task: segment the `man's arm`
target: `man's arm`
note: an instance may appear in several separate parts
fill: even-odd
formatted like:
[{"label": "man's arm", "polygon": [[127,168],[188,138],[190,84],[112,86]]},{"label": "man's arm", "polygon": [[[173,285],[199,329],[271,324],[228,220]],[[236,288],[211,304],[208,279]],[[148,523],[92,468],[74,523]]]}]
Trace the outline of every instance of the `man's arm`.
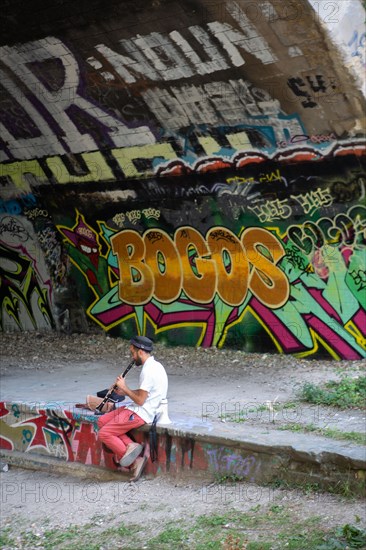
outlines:
[{"label": "man's arm", "polygon": [[137,405],[142,406],[145,402],[148,396],[148,392],[144,390],[140,389],[133,390],[128,387],[125,380],[122,376],[118,376],[116,382],[119,392],[129,397],[134,401]]}]

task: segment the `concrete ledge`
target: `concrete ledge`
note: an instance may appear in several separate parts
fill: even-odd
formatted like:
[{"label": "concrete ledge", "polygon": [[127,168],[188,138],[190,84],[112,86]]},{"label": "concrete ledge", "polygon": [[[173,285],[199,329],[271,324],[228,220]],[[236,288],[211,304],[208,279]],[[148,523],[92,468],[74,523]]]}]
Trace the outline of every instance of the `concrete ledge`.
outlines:
[{"label": "concrete ledge", "polygon": [[100,467],[73,462],[66,462],[54,457],[38,454],[34,452],[30,453],[24,453],[17,451],[7,451],[1,448],[0,455],[2,461],[11,466],[20,468],[40,471],[44,471],[50,473],[62,475],[69,475],[86,479],[90,479],[93,481],[130,481],[130,476],[122,472],[108,470]]},{"label": "concrete ledge", "polygon": [[[205,422],[199,419],[186,418],[174,419],[171,425],[157,427],[158,459],[154,462],[149,459],[144,473],[148,475],[198,476],[210,480],[242,480],[259,484],[286,482],[298,485],[311,484],[329,490],[336,491],[346,485],[351,491],[361,494],[364,490],[364,482],[366,478],[366,448],[320,437],[275,431],[264,434],[245,426],[245,433],[238,433],[225,424]],[[21,467],[51,469],[62,464],[66,472],[71,473],[69,466],[80,475],[94,478],[104,472],[118,477],[119,481],[128,481],[128,476],[117,470],[110,452],[100,444],[97,438],[97,417],[93,412],[76,409],[73,403],[26,403],[4,402],[0,404],[0,448]],[[149,451],[149,424],[131,432],[135,440],[146,444],[146,452]]]}]

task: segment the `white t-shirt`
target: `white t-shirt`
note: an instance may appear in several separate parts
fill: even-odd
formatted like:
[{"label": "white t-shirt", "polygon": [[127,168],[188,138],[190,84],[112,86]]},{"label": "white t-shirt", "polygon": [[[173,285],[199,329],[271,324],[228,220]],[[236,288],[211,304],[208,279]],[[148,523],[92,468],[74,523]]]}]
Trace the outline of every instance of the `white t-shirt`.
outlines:
[{"label": "white t-shirt", "polygon": [[150,356],[143,365],[139,379],[139,389],[146,391],[148,395],[144,404],[141,406],[134,404],[126,406],[127,409],[132,411],[139,415],[147,424],[152,422],[162,399],[167,398],[168,384],[168,378],[165,370],[162,364],[155,360],[153,356]]}]

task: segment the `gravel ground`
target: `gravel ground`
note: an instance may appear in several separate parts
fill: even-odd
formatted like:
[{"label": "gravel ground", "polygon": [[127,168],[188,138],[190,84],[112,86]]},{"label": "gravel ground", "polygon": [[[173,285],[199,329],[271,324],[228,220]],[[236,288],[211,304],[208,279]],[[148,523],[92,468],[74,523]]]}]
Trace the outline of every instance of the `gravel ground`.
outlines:
[{"label": "gravel ground", "polygon": [[[139,525],[139,540],[131,547],[135,550],[147,548],[143,541],[147,541],[158,535],[165,527],[193,525],[199,516],[222,516],[235,512],[263,514],[279,507],[291,514],[291,521],[301,523],[310,518],[319,518],[319,526],[329,530],[349,523],[366,529],[365,502],[360,499],[350,499],[325,493],[307,493],[297,490],[288,490],[257,486],[253,484],[235,483],[208,484],[197,480],[179,480],[168,478],[142,479],[134,484],[110,482],[98,482],[23,470],[12,469],[0,474],[2,490],[2,504],[1,527],[18,541],[16,545],[2,546],[3,550],[43,548],[45,532],[76,525],[80,526],[91,524],[88,530],[95,534],[94,541],[98,543],[98,534],[105,529],[115,528],[122,524],[126,527]],[[270,540],[276,532],[276,528],[259,522],[255,530],[247,531],[251,541],[261,535]],[[38,542],[24,546],[24,534],[31,535]],[[279,531],[284,527],[278,524]],[[158,544],[155,550],[161,550]],[[123,549],[118,544],[115,548]]]},{"label": "gravel ground", "polygon": [[[61,367],[68,363],[76,363],[80,361],[94,361],[98,356],[108,365],[120,367],[121,357],[129,357],[129,345],[128,341],[107,336],[103,333],[89,334],[74,334],[70,336],[53,333],[25,332],[21,333],[0,333],[0,343],[3,357],[1,364],[3,368],[40,368],[49,367],[51,362],[53,368]],[[339,361],[319,359],[298,359],[291,355],[248,353],[235,350],[211,348],[168,347],[157,344],[155,353],[167,367],[184,367],[186,373],[191,374],[196,373],[208,368],[214,376],[229,375],[237,373],[238,362],[242,365],[256,367],[260,366],[267,369],[282,369],[288,367],[298,368],[302,371],[313,372],[319,369],[322,371],[327,368],[353,371],[366,368],[366,360],[346,361]]]}]

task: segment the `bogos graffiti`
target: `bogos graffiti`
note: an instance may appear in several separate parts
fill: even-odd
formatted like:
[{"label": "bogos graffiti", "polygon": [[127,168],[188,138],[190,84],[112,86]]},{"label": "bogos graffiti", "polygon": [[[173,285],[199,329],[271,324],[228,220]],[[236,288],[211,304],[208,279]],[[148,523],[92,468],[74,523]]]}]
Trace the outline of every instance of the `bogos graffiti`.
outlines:
[{"label": "bogos graffiti", "polygon": [[246,228],[239,237],[225,227],[214,227],[208,230],[205,237],[196,229],[188,225],[175,230],[174,239],[161,229],[149,229],[141,236],[136,230],[124,229],[111,237],[112,251],[117,256],[120,277],[119,286],[119,296],[122,301],[133,306],[146,304],[153,298],[163,303],[170,303],[178,299],[183,292],[190,300],[200,303],[210,303],[216,294],[229,306],[238,306],[243,303],[249,291],[263,304],[272,309],[281,307],[287,302],[289,295],[289,282],[285,274],[277,265],[285,254],[285,250],[275,235],[264,229],[256,227]]}]

